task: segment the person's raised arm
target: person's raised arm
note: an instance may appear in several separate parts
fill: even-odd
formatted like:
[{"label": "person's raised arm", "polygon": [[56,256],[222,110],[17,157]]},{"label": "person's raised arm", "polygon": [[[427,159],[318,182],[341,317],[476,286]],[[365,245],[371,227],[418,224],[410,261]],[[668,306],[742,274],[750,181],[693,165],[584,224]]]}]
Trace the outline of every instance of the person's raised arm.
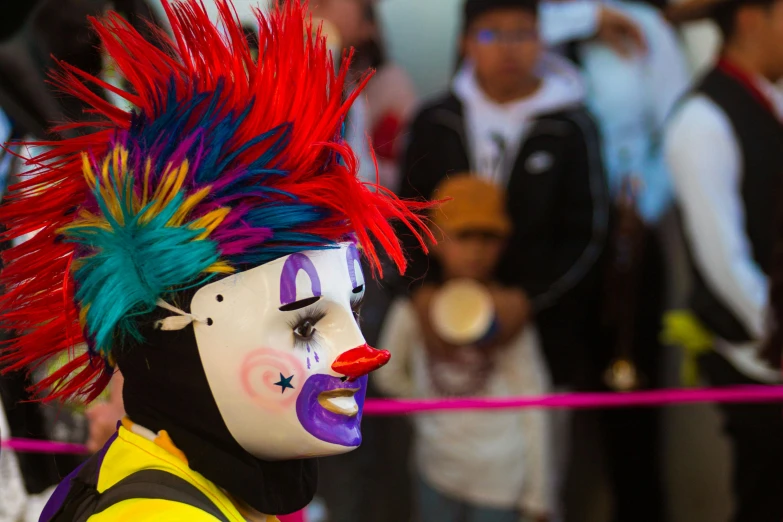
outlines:
[{"label": "person's raised arm", "polygon": [[639,200],[639,211],[648,223],[655,223],[670,206],[673,194],[671,178],[663,153],[663,133],[667,122],[677,103],[689,88],[692,77],[684,52],[674,30],[655,9],[650,7],[643,24],[649,47],[649,51],[645,61],[647,90],[646,97],[649,101],[652,119],[653,135],[642,172],[643,178],[643,191],[648,192],[648,196]]},{"label": "person's raised arm", "polygon": [[585,40],[595,37],[611,47],[621,55],[627,55],[646,50],[645,38],[639,26],[627,16],[620,11],[595,0],[550,0],[541,2],[539,10],[539,24],[541,36],[547,45],[556,46],[571,41]]}]

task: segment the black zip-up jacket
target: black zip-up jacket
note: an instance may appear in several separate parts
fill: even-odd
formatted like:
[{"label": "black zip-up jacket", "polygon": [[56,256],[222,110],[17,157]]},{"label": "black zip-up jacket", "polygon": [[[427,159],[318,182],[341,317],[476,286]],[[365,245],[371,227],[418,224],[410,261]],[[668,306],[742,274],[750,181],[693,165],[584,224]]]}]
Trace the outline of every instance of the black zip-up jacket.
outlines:
[{"label": "black zip-up jacket", "polygon": [[[577,106],[537,117],[520,148],[507,185],[508,209],[515,229],[496,277],[502,284],[522,287],[532,301],[546,356],[556,384],[572,384],[576,364],[581,364],[589,323],[598,301],[598,261],[603,251],[608,226],[609,208],[598,133],[591,118],[583,107]],[[402,197],[430,198],[439,182],[450,175],[471,171],[462,104],[456,95],[449,94],[423,108],[412,124],[403,166]],[[421,250],[409,249],[412,258],[409,278],[421,279],[429,269],[429,277],[438,277],[438,268],[432,259],[425,259]]]}]

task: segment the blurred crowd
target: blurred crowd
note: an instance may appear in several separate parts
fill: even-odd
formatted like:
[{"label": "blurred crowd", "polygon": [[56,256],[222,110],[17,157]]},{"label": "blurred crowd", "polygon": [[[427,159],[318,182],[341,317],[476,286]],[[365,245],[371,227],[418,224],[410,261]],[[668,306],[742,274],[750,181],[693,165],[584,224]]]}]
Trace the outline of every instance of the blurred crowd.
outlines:
[{"label": "blurred crowd", "polygon": [[[369,287],[361,317],[367,342],[392,352],[391,362],[369,380],[374,397],[518,396],[573,391],[624,391],[662,387],[663,339],[682,348],[704,381],[714,386],[779,384],[781,335],[774,332],[782,266],[778,206],[783,153],[783,0],[685,0],[681,3],[584,0],[452,0],[462,25],[454,47],[454,75],[445,92],[421,98],[406,70],[389,58],[377,4],[396,0],[311,0],[311,10],[337,60],[353,47],[352,85],[361,84],[370,68],[375,71],[347,118],[345,135],[358,156],[361,176],[403,197],[439,200],[427,216],[438,242],[424,251],[409,237],[410,271]],[[323,460],[320,493],[310,519],[344,522],[371,521],[481,522],[578,520],[565,494],[579,428],[571,411],[526,410],[498,412],[467,411],[364,420],[365,444],[355,453]],[[18,1],[0,23],[0,140],[54,138],[47,122],[73,119],[82,109],[51,90],[44,77],[55,59],[68,61],[113,83],[123,80],[102,55],[84,20],[114,7],[144,30],[153,30],[156,0]],[[645,408],[594,412],[612,495],[613,522],[660,522],[672,520],[664,482],[660,410]],[[723,427],[732,447],[733,522],[783,521],[783,412],[778,404],[722,406]],[[26,376],[0,377],[0,431],[16,436],[87,443],[91,449],[102,446],[123,414],[120,375],[106,397],[83,412],[25,402]],[[80,459],[0,452],[0,522],[36,519],[36,504]],[[695,74],[687,59],[679,24],[710,19],[721,34],[721,49],[704,73]],[[5,188],[25,167],[6,151],[0,155],[0,187]],[[669,251],[671,234],[684,238],[686,270],[675,279]],[[682,310],[667,310],[673,281],[686,286],[687,302]],[[95,95],[112,99],[110,89]]]}]

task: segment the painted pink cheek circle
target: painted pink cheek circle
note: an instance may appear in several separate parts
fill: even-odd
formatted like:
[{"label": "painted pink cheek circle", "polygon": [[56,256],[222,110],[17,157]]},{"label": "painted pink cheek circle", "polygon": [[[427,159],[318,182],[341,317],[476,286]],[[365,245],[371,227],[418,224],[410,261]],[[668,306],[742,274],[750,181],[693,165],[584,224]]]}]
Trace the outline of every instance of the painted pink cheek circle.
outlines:
[{"label": "painted pink cheek circle", "polygon": [[[240,366],[238,378],[239,377],[244,393],[257,405],[266,410],[277,410],[286,409],[292,406],[300,392],[300,388],[307,378],[302,362],[296,356],[271,348],[262,348],[250,352],[245,358]],[[283,390],[281,386],[274,384],[281,381],[280,374],[287,378],[293,376],[289,383],[294,387]]]}]

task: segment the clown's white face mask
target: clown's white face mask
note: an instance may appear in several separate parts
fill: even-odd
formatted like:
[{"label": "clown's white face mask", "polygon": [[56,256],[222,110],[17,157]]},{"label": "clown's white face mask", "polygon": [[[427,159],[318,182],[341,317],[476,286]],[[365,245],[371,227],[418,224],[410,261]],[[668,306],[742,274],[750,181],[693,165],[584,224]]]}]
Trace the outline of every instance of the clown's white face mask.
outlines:
[{"label": "clown's white face mask", "polygon": [[246,450],[258,458],[276,460],[332,455],[349,451],[361,443],[360,426],[368,373],[387,362],[390,354],[368,347],[357,324],[355,310],[364,293],[365,285],[357,250],[353,244],[342,244],[340,248],[296,253],[200,288],[191,302],[191,313],[201,319],[194,326],[199,353],[209,385],[223,419],[235,440]]}]

